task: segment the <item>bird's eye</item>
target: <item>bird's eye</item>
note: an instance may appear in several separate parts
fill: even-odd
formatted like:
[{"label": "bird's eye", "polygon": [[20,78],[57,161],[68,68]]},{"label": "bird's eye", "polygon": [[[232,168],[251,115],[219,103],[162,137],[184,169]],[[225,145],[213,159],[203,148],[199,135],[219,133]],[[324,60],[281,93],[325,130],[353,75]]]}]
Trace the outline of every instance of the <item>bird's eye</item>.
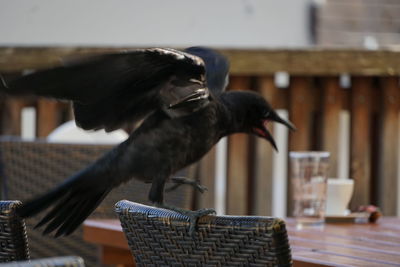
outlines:
[{"label": "bird's eye", "polygon": [[265,119],[266,118],[270,115],[270,111],[265,111],[264,114]]}]

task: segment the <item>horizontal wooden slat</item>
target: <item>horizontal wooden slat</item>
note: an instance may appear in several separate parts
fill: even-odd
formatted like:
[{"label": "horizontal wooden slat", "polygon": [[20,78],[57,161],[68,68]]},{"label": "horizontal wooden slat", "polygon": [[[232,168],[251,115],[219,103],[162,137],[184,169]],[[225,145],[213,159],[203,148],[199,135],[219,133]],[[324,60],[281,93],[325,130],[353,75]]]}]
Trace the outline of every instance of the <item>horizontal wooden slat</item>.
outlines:
[{"label": "horizontal wooden slat", "polygon": [[[390,50],[381,50],[377,51],[340,49],[317,49],[287,50],[283,49],[269,50],[264,49],[252,50],[221,49],[220,51],[230,59],[231,63],[231,73],[241,75],[268,75],[276,73],[278,71],[284,71],[288,72],[292,75],[337,75],[343,73],[359,75],[396,75],[400,74],[400,51]],[[0,47],[0,71],[5,72],[10,72],[19,71],[25,69],[32,69],[43,68],[60,64],[62,58],[79,55],[112,52],[130,49],[134,49],[134,47]]]},{"label": "horizontal wooden slat", "polygon": [[400,53],[392,51],[373,51],[351,50],[316,50],[251,50],[243,51],[225,50],[222,52],[232,60],[231,73],[252,74],[260,75],[263,74],[271,74],[280,71],[285,71],[293,75],[337,75],[343,73],[347,73],[361,75],[394,75],[400,73],[400,65],[396,65],[400,63]]}]

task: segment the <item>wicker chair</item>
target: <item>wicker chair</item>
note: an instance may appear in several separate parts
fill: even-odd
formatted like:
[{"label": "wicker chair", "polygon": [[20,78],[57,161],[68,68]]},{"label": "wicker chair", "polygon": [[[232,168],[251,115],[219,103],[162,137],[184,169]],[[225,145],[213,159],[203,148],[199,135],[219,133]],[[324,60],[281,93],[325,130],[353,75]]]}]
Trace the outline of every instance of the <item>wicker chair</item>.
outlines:
[{"label": "wicker chair", "polygon": [[24,219],[19,217],[16,212],[16,208],[22,204],[20,201],[0,201],[0,262],[0,266],[19,267],[76,267],[85,267],[84,262],[82,258],[75,256],[62,257],[38,259],[30,261],[28,241]]},{"label": "wicker chair", "polygon": [[16,213],[16,208],[22,204],[18,201],[0,201],[0,262],[5,262],[21,260],[29,260],[29,253],[28,242],[24,220],[19,217]]},{"label": "wicker chair", "polygon": [[9,267],[85,267],[84,261],[81,257],[73,256],[67,256],[65,257],[57,257],[41,259],[37,259],[29,261],[24,261],[12,262],[5,264],[0,264],[0,266]]},{"label": "wicker chair", "polygon": [[[94,145],[49,143],[42,141],[26,142],[16,138],[2,137],[0,141],[0,172],[2,199],[18,199],[25,200],[43,193],[62,182],[66,178],[83,168],[111,149],[112,145]],[[55,238],[42,235],[40,230],[33,230],[34,226],[44,214],[40,214],[26,220],[27,229],[29,233],[29,241],[31,245],[30,252],[32,258],[44,258],[57,256],[80,255],[88,266],[102,266],[98,261],[98,249],[96,245],[85,242],[82,238],[82,227],[68,237]],[[147,194],[151,185],[133,180],[128,183],[112,191],[93,214],[90,218],[116,218],[113,208],[117,201],[126,198],[143,203],[147,203]],[[176,191],[166,195],[168,203],[184,207],[190,207],[192,199],[192,189],[188,187],[180,187]]]},{"label": "wicker chair", "polygon": [[116,203],[116,210],[133,255],[138,266],[292,266],[291,253],[284,221],[275,218],[265,217],[207,216],[200,219],[198,225],[198,230],[193,237],[189,236],[188,231],[189,225],[187,217],[172,211],[143,205],[124,200]]}]

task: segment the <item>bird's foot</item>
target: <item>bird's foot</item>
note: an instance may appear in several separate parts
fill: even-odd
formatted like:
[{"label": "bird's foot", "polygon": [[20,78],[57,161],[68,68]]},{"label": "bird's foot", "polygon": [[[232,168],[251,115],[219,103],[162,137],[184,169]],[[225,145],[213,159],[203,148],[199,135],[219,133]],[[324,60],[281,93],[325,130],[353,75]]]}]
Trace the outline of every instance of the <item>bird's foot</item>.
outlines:
[{"label": "bird's foot", "polygon": [[157,206],[161,208],[168,209],[179,213],[188,217],[189,217],[189,235],[193,237],[194,236],[198,220],[200,218],[204,216],[212,214],[216,214],[216,211],[213,209],[202,209],[194,211],[184,209],[164,204],[158,204]]},{"label": "bird's foot", "polygon": [[170,187],[166,189],[166,192],[170,192],[176,189],[182,185],[185,184],[193,186],[194,189],[200,191],[198,192],[203,193],[208,190],[207,187],[204,186],[200,184],[197,180],[193,180],[185,177],[171,177],[170,180],[175,184]]}]

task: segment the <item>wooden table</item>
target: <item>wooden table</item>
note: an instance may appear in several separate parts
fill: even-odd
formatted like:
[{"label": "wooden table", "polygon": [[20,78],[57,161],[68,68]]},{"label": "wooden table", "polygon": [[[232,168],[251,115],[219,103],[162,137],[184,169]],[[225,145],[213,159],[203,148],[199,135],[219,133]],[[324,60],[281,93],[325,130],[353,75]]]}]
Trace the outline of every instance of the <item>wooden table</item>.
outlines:
[{"label": "wooden table", "polygon": [[[298,229],[292,219],[287,219],[287,226],[294,264],[294,266],[309,266],[313,267],[330,266],[400,266],[400,218],[383,218],[376,224],[325,224],[323,228],[308,228]],[[84,224],[84,239],[89,242],[97,244],[101,246],[102,254],[102,262],[106,264],[114,264],[120,266],[135,266],[127,243],[118,220],[87,220]]]}]

